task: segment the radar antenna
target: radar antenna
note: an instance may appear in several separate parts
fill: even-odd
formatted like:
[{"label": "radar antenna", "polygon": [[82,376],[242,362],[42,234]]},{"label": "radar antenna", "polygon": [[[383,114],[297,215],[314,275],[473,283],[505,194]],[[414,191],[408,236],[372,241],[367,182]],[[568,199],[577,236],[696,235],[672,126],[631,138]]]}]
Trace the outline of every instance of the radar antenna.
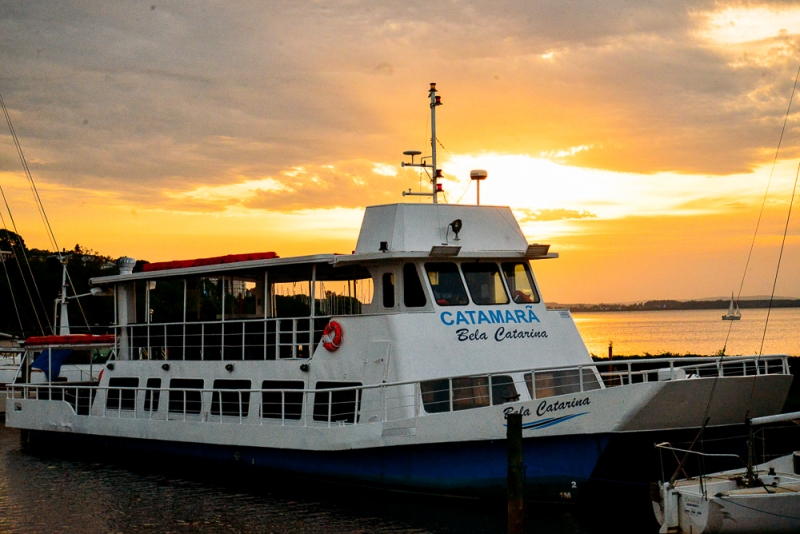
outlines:
[{"label": "radar antenna", "polygon": [[403,152],[404,155],[411,156],[411,162],[402,162],[400,167],[419,167],[433,170],[431,182],[432,186],[432,193],[414,192],[410,190],[402,192],[402,196],[432,196],[434,205],[438,203],[437,194],[443,192],[442,185],[437,182],[442,176],[442,170],[437,168],[436,139],[436,126],[435,115],[436,107],[442,105],[441,97],[436,95],[436,83],[430,83],[430,88],[429,92],[431,115],[431,163],[426,163],[426,157],[421,158],[418,164],[414,162],[414,157],[421,154],[421,151],[411,150]]}]

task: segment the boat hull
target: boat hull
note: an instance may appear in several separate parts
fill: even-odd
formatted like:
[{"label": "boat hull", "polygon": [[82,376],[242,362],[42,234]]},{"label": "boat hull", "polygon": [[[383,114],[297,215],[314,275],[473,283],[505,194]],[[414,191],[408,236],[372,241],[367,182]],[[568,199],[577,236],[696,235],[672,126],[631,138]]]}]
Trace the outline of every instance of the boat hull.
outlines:
[{"label": "boat hull", "polygon": [[[26,431],[25,438],[29,451],[85,455],[89,451],[96,462],[98,450],[118,460],[123,456],[133,462],[188,460],[192,466],[199,462],[211,462],[240,469],[327,480],[402,491],[450,496],[485,498],[505,498],[507,486],[507,448],[504,440],[398,446],[338,451],[317,451],[251,447],[114,437],[49,431]],[[595,467],[611,437],[607,435],[586,435],[523,439],[523,457],[526,469],[526,499],[542,501],[579,501]]]},{"label": "boat hull", "polygon": [[[327,480],[415,493],[495,499],[505,498],[507,486],[507,450],[505,440],[492,440],[378,447],[353,450],[325,451],[299,450],[103,436],[66,432],[32,430],[25,433],[30,450],[83,455],[89,451],[94,462],[99,451],[104,451],[110,459],[143,462],[184,460],[190,467],[210,462],[252,472],[265,471],[285,475]],[[648,482],[661,475],[658,470],[661,464],[652,443],[668,440],[675,442],[691,440],[698,429],[670,430],[524,438],[523,447],[527,501],[601,503],[611,494],[616,500],[622,495],[643,505],[637,509],[646,509],[649,498]],[[741,435],[743,428],[740,424],[707,430],[707,435],[727,450],[732,448],[730,438]]]}]

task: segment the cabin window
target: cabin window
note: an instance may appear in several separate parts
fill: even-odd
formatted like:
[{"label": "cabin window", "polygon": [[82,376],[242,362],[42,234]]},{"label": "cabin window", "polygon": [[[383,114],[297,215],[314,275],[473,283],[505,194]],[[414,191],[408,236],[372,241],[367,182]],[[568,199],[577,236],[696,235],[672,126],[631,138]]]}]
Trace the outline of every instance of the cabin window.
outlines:
[{"label": "cabin window", "polygon": [[249,407],[251,380],[216,379],[213,383],[211,414],[216,415],[246,417],[249,411]]},{"label": "cabin window", "polygon": [[109,379],[109,386],[106,406],[109,409],[134,410],[135,407],[137,388],[139,384],[139,377],[116,377]]},{"label": "cabin window", "polygon": [[505,375],[492,376],[492,405],[499,405],[511,402],[515,402],[519,400],[519,395],[514,384],[512,377]]},{"label": "cabin window", "polygon": [[404,305],[407,307],[423,307],[427,304],[427,300],[415,265],[411,263],[406,263],[403,268]]},{"label": "cabin window", "polygon": [[147,412],[153,412],[158,411],[159,402],[160,398],[161,378],[147,378],[144,405],[144,410]]},{"label": "cabin window", "polygon": [[[555,371],[535,372],[535,384],[532,378],[532,373],[525,373],[524,378],[531,398],[542,398],[577,393],[581,391],[580,383],[581,379],[579,368]],[[595,374],[592,369],[583,369],[583,390],[586,391],[600,389],[600,385]]]},{"label": "cabin window", "polygon": [[486,376],[480,377],[471,377],[452,379],[453,399],[453,410],[455,411],[488,406],[490,405],[488,389],[489,382]]},{"label": "cabin window", "polygon": [[[479,376],[479,377],[452,378],[452,406],[454,411],[483,407],[489,406],[489,376]],[[450,379],[438,379],[420,383],[423,405],[426,413],[438,413],[450,411]],[[492,376],[491,403],[497,405],[517,401],[519,397],[511,377],[507,375]]]},{"label": "cabin window", "polygon": [[262,390],[279,390],[277,391],[262,391],[262,399],[261,416],[264,418],[277,419],[300,420],[302,415],[303,401],[303,391],[290,391],[293,390],[304,390],[304,382],[300,381],[274,380],[266,380],[262,382]]},{"label": "cabin window", "polygon": [[461,267],[469,289],[473,303],[480,305],[489,305],[506,304],[510,301],[503,285],[498,267],[495,263],[463,263]]},{"label": "cabin window", "polygon": [[384,273],[382,276],[383,304],[384,308],[393,308],[395,305],[395,292],[394,275],[391,273]]},{"label": "cabin window", "polygon": [[426,263],[425,266],[426,271],[436,303],[441,306],[460,306],[467,305],[469,301],[461,279],[457,265],[450,262],[443,262],[439,263]]},{"label": "cabin window", "polygon": [[362,277],[345,280],[318,280],[316,284],[315,297],[317,315],[357,315],[362,313],[362,306],[371,304],[374,292],[373,281],[367,270],[363,274],[359,273]]},{"label": "cabin window", "polygon": [[421,382],[420,386],[424,408],[427,413],[438,413],[450,411],[450,388],[448,379],[440,379]]},{"label": "cabin window", "polygon": [[175,378],[170,380],[169,403],[169,412],[173,413],[196,414],[200,414],[202,410],[202,390],[204,386],[204,379],[183,379]]},{"label": "cabin window", "polygon": [[[345,391],[319,392],[315,393],[313,421],[356,423],[360,402],[360,389],[351,389]],[[359,382],[321,382],[316,383],[315,389],[332,389],[358,387],[363,384]]]},{"label": "cabin window", "polygon": [[520,262],[508,263],[503,263],[502,267],[506,282],[511,293],[512,299],[516,304],[535,303],[540,303],[540,298],[532,279],[528,265]]}]

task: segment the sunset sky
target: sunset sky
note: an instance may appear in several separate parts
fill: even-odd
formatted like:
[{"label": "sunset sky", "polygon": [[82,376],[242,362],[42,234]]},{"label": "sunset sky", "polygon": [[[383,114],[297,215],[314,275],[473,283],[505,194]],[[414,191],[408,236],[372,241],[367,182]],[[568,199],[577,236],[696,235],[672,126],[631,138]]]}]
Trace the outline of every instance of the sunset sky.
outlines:
[{"label": "sunset sky", "polygon": [[[533,264],[546,301],[568,303],[704,298],[738,291],[800,61],[800,3],[640,1],[359,1],[25,2],[0,0],[0,89],[61,248],[82,245],[111,256],[127,255],[154,261],[273,250],[282,256],[353,250],[365,205],[405,201],[400,192],[421,187],[417,171],[399,168],[404,149],[430,150],[427,87],[436,81],[444,105],[436,111],[447,202],[475,203],[468,171],[481,167],[490,173],[481,190],[482,203],[512,206],[530,242],[549,242],[562,258]],[[797,94],[787,123],[743,295],[769,295],[800,155],[800,98]],[[50,248],[5,122],[0,130],[0,180],[21,234],[31,247]],[[792,217],[776,294],[800,297],[800,222]]]}]

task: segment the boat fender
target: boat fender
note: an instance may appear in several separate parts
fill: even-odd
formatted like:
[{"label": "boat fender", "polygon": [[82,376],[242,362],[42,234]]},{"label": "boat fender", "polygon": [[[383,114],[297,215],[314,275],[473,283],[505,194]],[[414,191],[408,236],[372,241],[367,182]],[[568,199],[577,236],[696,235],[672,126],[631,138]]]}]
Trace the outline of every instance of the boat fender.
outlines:
[{"label": "boat fender", "polygon": [[342,329],[340,324],[335,321],[330,321],[325,328],[321,340],[325,349],[330,352],[334,352],[340,347],[342,340]]}]

